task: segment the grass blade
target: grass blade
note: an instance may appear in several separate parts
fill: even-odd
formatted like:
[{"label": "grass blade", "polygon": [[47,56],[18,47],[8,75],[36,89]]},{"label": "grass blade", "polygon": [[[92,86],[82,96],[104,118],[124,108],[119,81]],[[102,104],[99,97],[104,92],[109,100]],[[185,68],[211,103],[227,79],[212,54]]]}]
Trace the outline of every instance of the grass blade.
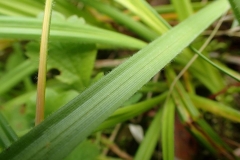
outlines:
[{"label": "grass blade", "polygon": [[115,112],[105,121],[99,126],[97,130],[101,130],[112,126],[138,115],[148,110],[158,104],[163,102],[166,97],[166,94],[168,93],[164,93],[158,96],[142,102],[128,106],[119,109]]},{"label": "grass blade", "polygon": [[193,12],[193,11],[190,0],[181,0],[183,1],[175,0],[171,0],[172,4],[173,2],[174,8],[175,8],[178,15],[178,19],[181,21],[185,19],[194,13]]},{"label": "grass blade", "polygon": [[[59,21],[52,20],[50,35],[49,40],[51,41],[72,42],[95,43],[109,45],[115,47],[121,47],[137,49],[143,48],[146,44],[146,43],[137,39],[121,34],[115,32],[102,29],[88,25],[84,24],[74,23],[66,21],[62,21],[58,20]],[[42,23],[40,19],[33,18],[19,17],[12,17],[0,16],[0,38],[5,39],[23,39],[27,40],[31,39],[38,40],[41,34],[41,25]]]},{"label": "grass blade", "polygon": [[172,100],[173,99],[167,99],[166,103],[164,106],[163,114],[162,119],[162,141],[163,159],[166,160],[174,160],[174,115],[175,105]]},{"label": "grass blade", "polygon": [[1,141],[5,148],[6,148],[10,146],[12,142],[16,141],[18,138],[16,134],[13,130],[9,125],[6,120],[0,112],[0,143]]},{"label": "grass blade", "polygon": [[137,1],[133,0],[128,0],[124,1],[120,0],[117,0],[117,2],[128,8],[130,10],[139,16],[141,16],[140,17],[142,21],[156,32],[159,34],[162,34],[166,32],[170,28],[169,24],[164,21],[158,14],[146,1],[142,0]]},{"label": "grass blade", "polygon": [[[205,120],[200,118],[201,116],[200,112],[198,111],[191,100],[189,95],[187,93],[183,87],[180,82],[177,82],[173,92],[174,92],[173,96],[175,101],[177,100],[179,102],[175,102],[178,104],[182,106],[189,112],[189,117],[188,115],[186,116],[184,112],[182,111],[178,112],[184,114],[180,115],[185,119],[184,123],[188,123],[186,124],[189,125],[189,129],[199,138],[200,142],[201,142],[207,147],[215,154],[219,156],[219,154],[223,155],[229,159],[233,159],[232,151],[230,148],[221,138],[210,126]],[[173,80],[175,76],[174,72],[169,68],[166,69],[168,69],[167,76],[169,80],[173,81]],[[191,122],[194,121],[195,123]],[[179,105],[178,108],[180,108]]]},{"label": "grass blade", "polygon": [[161,107],[155,116],[150,126],[147,131],[145,136],[142,142],[141,143],[140,147],[138,149],[136,154],[134,158],[136,160],[150,160],[155,148],[157,143],[160,136],[160,134],[162,126],[158,124],[161,122],[162,118],[162,113],[163,111]]},{"label": "grass blade", "polygon": [[240,122],[240,113],[239,111],[232,108],[231,108],[219,103],[206,98],[201,97],[196,95],[191,95],[191,98],[196,107],[205,111],[213,113],[215,115],[221,116],[227,119],[231,120],[235,122]]},{"label": "grass blade", "polygon": [[145,39],[149,41],[151,41],[157,38],[157,34],[148,28],[144,25],[134,20],[130,17],[124,14],[119,10],[113,7],[95,0],[91,1],[85,0],[81,0],[84,4],[88,5],[96,9],[112,18],[121,24],[123,24],[128,28],[136,33]]},{"label": "grass blade", "polygon": [[[0,1],[0,13],[3,14],[13,16],[36,16],[38,13],[43,12],[43,6],[45,5],[41,5],[41,1],[40,4],[38,1],[20,0],[22,1],[13,0],[11,1]],[[27,11],[26,9],[27,7]]]}]

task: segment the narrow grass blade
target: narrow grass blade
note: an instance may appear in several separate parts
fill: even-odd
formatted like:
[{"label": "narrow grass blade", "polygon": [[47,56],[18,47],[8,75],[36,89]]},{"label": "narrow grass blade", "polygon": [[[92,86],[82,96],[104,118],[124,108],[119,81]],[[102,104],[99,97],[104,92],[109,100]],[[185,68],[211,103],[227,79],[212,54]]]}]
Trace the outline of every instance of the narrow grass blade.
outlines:
[{"label": "narrow grass blade", "polygon": [[174,8],[175,8],[178,15],[178,19],[181,21],[185,19],[194,13],[193,12],[193,11],[190,0],[181,0],[183,1],[176,0],[171,0],[172,4],[173,2]]},{"label": "narrow grass blade", "polygon": [[[122,47],[135,49],[139,49],[145,47],[146,43],[140,40],[118,33],[111,31],[106,30],[95,27],[89,25],[76,23],[65,21],[55,21],[53,20],[51,25],[50,38],[49,36],[50,41],[72,42],[93,43],[103,44],[112,46],[117,47]],[[41,33],[41,25],[42,23],[40,19],[33,18],[17,17],[12,17],[0,16],[0,39],[23,39],[27,40],[32,39],[39,40]]]},{"label": "narrow grass blade", "polygon": [[[134,158],[136,160],[150,160],[155,148],[157,143],[160,136],[162,126],[160,125],[159,125],[163,117],[162,116],[163,109],[161,108],[160,108],[157,113],[154,117],[154,118],[150,126],[147,131],[143,140],[140,145]],[[165,119],[164,121],[166,121]]]},{"label": "narrow grass blade", "polygon": [[35,16],[39,13],[43,11],[43,9],[44,5],[43,5],[37,1],[21,0],[22,1],[12,0],[10,1],[0,1],[0,13],[3,14],[13,16]]},{"label": "narrow grass blade", "polygon": [[[0,159],[13,159],[17,160],[22,159],[26,160],[35,159],[46,159],[57,160],[65,157],[81,142],[89,135],[126,100],[130,97],[155,75],[161,69],[175,57],[186,47],[205,29],[224,12],[228,9],[227,1],[223,0],[219,0],[203,9],[174,28],[170,31],[154,41],[137,53],[106,76],[86,90],[74,99],[47,118],[45,121],[37,126],[11,146],[6,150],[0,154]],[[188,31],[186,35],[186,30]]]},{"label": "narrow grass blade", "polygon": [[175,106],[172,99],[167,99],[166,104],[165,102],[162,118],[162,141],[163,159],[166,160],[174,160],[174,120],[175,110]]},{"label": "narrow grass blade", "polygon": [[224,69],[227,67],[224,68],[220,66],[213,62],[198,51],[194,48],[192,47],[190,47],[194,52],[198,54],[201,58],[210,64],[226,74],[234,79],[238,81],[240,81],[240,80],[239,76],[235,76],[235,75],[231,73],[230,69]]},{"label": "narrow grass blade", "polygon": [[142,0],[137,1],[133,0],[124,0],[126,1],[119,0],[115,0],[119,3],[126,7],[133,12],[139,16],[141,16],[140,17],[142,21],[156,32],[159,34],[162,34],[166,32],[170,28],[169,24],[164,21],[158,14],[146,1]]},{"label": "narrow grass blade", "polygon": [[[212,152],[218,156],[219,156],[219,154],[223,155],[228,158],[232,159],[233,158],[232,151],[230,148],[220,137],[209,125],[205,120],[200,118],[201,116],[200,112],[197,110],[190,98],[183,87],[180,82],[177,82],[174,91],[174,98],[178,97],[177,98],[178,102],[177,103],[184,107],[189,113],[189,118],[191,119],[186,119],[185,123],[189,123],[186,125],[189,125],[189,129],[195,134],[196,132],[196,137],[200,138],[199,140],[209,148]],[[173,81],[175,76],[174,72],[169,68],[166,69],[168,69],[166,73],[169,81]],[[186,118],[188,117],[184,114],[180,116]],[[183,113],[182,111],[178,113]],[[195,123],[191,122],[194,121]]]},{"label": "narrow grass blade", "polygon": [[17,140],[18,138],[16,134],[13,130],[9,125],[6,120],[0,112],[0,143],[1,141],[4,146],[2,147],[6,148],[9,147],[12,143],[13,142]]},{"label": "narrow grass blade", "polygon": [[97,130],[101,130],[112,126],[129,119],[142,113],[159,104],[163,103],[163,102],[166,97],[167,93],[164,93],[158,96],[142,102],[128,106],[121,108],[117,110],[105,121],[99,126]]},{"label": "narrow grass blade", "polygon": [[198,130],[198,126],[197,125],[195,126],[192,119],[193,119],[189,112],[186,108],[185,105],[181,100],[181,99],[178,94],[174,91],[172,94],[172,96],[176,105],[177,105],[176,108],[177,109],[180,116],[182,122],[189,130],[197,139],[202,144],[212,153],[216,155],[217,155],[217,151],[214,146],[213,147],[210,141],[209,143],[209,139],[205,137],[205,133],[201,132],[201,130]]},{"label": "narrow grass blade", "polygon": [[221,116],[232,121],[236,122],[240,122],[240,113],[239,111],[224,105],[209,99],[205,98],[195,95],[190,95],[191,98],[196,107],[205,111],[213,113],[214,115]]},{"label": "narrow grass blade", "polygon": [[[209,63],[202,59],[198,58],[190,67],[189,70],[191,74],[195,77],[205,86],[209,89],[211,93],[215,93],[222,89],[225,86],[224,81],[219,71]],[[192,57],[193,56],[189,48],[188,48],[184,50],[184,54],[180,54],[176,59],[176,62],[182,65],[186,65]],[[188,54],[185,54],[186,53]],[[206,76],[203,76],[204,75]]]},{"label": "narrow grass blade", "polygon": [[153,39],[157,38],[157,34],[148,28],[144,25],[134,20],[130,17],[126,15],[116,8],[113,8],[113,7],[95,0],[91,1],[85,0],[79,0],[82,2],[86,5],[88,5],[96,9],[114,19],[114,21],[119,22],[119,23],[124,25],[128,28],[142,37],[147,40],[150,41],[155,40]]}]

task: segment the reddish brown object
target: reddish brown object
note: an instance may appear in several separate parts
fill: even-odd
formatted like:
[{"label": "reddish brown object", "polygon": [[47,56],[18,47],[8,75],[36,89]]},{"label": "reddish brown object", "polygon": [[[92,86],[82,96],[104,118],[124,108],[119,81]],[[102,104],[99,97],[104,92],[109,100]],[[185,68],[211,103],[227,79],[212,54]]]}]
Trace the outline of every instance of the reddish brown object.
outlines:
[{"label": "reddish brown object", "polygon": [[210,99],[216,99],[217,96],[223,94],[227,92],[227,90],[231,87],[235,87],[233,86],[238,87],[240,86],[240,84],[238,81],[237,83],[231,84],[227,86],[218,92],[214,94],[209,96]]},{"label": "reddish brown object", "polygon": [[178,116],[175,116],[174,132],[175,150],[175,156],[177,159],[184,160],[194,160],[194,156],[196,155],[197,151],[197,144],[195,140],[192,136],[186,129],[182,123],[181,124],[180,120]]},{"label": "reddish brown object", "polygon": [[167,4],[169,3],[169,0],[148,0],[149,3],[154,6],[158,5]]}]

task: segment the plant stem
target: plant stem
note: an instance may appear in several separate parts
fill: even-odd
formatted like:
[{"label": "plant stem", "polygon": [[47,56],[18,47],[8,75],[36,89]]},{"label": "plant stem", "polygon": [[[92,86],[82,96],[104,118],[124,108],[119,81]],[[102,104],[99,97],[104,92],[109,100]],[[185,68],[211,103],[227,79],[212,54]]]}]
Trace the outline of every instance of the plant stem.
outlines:
[{"label": "plant stem", "polygon": [[38,74],[37,93],[36,115],[35,124],[36,125],[38,125],[44,118],[44,112],[45,94],[46,77],[47,63],[47,58],[48,40],[50,28],[51,14],[52,8],[52,4],[53,0],[46,0],[44,15],[43,23],[42,28],[41,42],[40,51],[40,57]]}]

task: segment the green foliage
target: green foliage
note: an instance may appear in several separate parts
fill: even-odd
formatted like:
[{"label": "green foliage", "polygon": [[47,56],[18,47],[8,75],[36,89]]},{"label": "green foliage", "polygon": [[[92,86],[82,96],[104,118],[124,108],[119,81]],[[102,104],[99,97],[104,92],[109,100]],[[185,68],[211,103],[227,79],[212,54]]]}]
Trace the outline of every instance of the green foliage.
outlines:
[{"label": "green foliage", "polygon": [[238,21],[239,24],[240,22],[240,1],[236,0],[229,0],[229,1],[231,5],[236,18]]},{"label": "green foliage", "polygon": [[[48,64],[48,69],[56,69],[61,73],[55,77],[62,82],[71,85],[75,85],[77,89],[82,90],[86,88],[90,83],[90,79],[94,65],[96,54],[96,49],[95,45],[87,44],[65,43],[51,43],[49,47]],[[30,43],[27,47],[27,55],[31,58],[33,62],[36,62],[38,58],[39,48],[39,44],[35,43]]]},{"label": "green foliage", "polygon": [[[231,121],[240,122],[239,111],[235,106],[233,96],[226,97],[233,94],[239,96],[239,88],[238,83],[230,89],[223,87],[239,80],[239,73],[221,62],[221,59],[212,59],[210,52],[220,52],[228,50],[229,46],[220,42],[216,39],[201,53],[194,48],[201,48],[206,38],[200,34],[229,9],[228,0],[220,0],[206,4],[192,3],[188,0],[179,1],[175,0],[168,6],[153,7],[143,0],[127,0],[123,1],[101,0],[75,0],[71,1],[55,0],[50,27],[47,64],[45,114],[46,119],[38,126],[34,126],[36,99],[36,74],[39,61],[39,41],[42,31],[42,21],[45,1],[13,0],[11,1],[0,1],[0,95],[0,152],[0,159],[14,159],[18,160],[45,159],[57,160],[62,159],[70,160],[77,159],[115,159],[110,156],[126,157],[127,148],[120,147],[124,142],[119,139],[108,145],[104,144],[102,139],[111,134],[109,141],[112,141],[117,129],[110,129],[119,122],[124,126],[129,123],[142,123],[147,131],[139,147],[130,151],[131,156],[135,155],[134,159],[165,159],[170,160],[178,157],[174,153],[174,138],[175,130],[174,123],[175,113],[179,116],[182,122],[207,152],[211,152],[216,158],[237,159],[232,147],[221,138],[226,135],[233,139],[234,128]],[[216,130],[221,124],[213,123],[204,116],[210,113],[212,118],[224,119],[232,129],[225,135],[220,130]],[[181,22],[172,28],[167,18],[163,18],[157,11],[177,16]],[[200,57],[194,61],[181,79],[177,75],[196,53]],[[118,59],[130,57],[114,69],[106,67],[104,63],[112,62],[112,58]],[[239,20],[239,7],[237,1],[229,0],[235,15]],[[106,154],[105,145],[115,153]],[[95,63],[101,63],[103,67],[95,68]],[[193,8],[201,9],[193,14]],[[208,99],[209,94],[216,99]],[[157,143],[160,138],[161,145]],[[160,151],[155,149],[160,146]],[[136,52],[132,57],[132,52]]]},{"label": "green foliage", "polygon": [[100,153],[99,154],[99,149],[97,145],[92,143],[89,141],[84,141],[73,150],[70,155],[66,156],[68,157],[64,159],[67,160],[73,160],[80,159],[78,160],[82,159],[81,160],[97,159],[97,158]]}]

